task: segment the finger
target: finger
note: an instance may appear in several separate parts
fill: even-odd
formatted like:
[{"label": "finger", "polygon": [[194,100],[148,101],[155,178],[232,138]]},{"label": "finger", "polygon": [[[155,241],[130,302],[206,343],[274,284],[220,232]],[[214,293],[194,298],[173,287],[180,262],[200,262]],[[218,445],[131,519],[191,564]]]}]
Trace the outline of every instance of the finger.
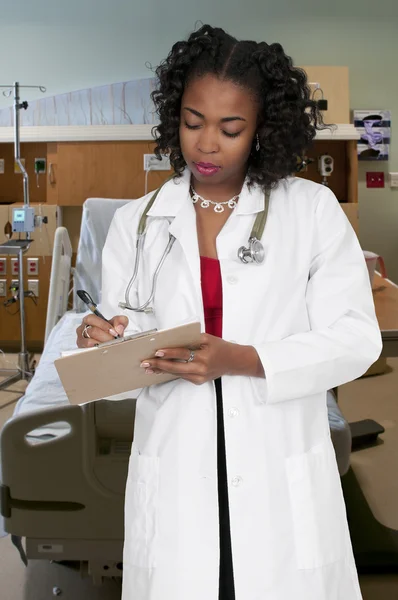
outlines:
[{"label": "finger", "polygon": [[[158,357],[163,359],[174,360],[178,359],[187,361],[191,355],[191,350],[186,348],[168,348],[170,349],[159,350],[155,353],[155,357]],[[197,350],[193,352],[196,355]]]},{"label": "finger", "polygon": [[[89,325],[96,328],[108,333],[109,333],[110,329],[112,329],[112,325],[103,319],[93,314],[88,314],[90,315],[86,315],[83,319],[83,329],[85,325]],[[114,337],[117,337],[113,334],[110,334]]]},{"label": "finger", "polygon": [[81,336],[78,336],[77,341],[76,343],[78,348],[91,348],[97,345],[99,343],[95,340],[90,338],[88,339]]},{"label": "finger", "polygon": [[[114,337],[109,331],[108,333],[97,327],[89,326],[83,324],[77,329],[78,347],[87,347],[86,340],[93,340],[94,344],[102,343],[114,339]],[[86,335],[84,335],[84,330],[86,331]]]},{"label": "finger", "polygon": [[211,343],[211,339],[215,339],[213,338],[215,337],[209,334],[205,333],[200,335],[200,344],[203,345],[207,345]]},{"label": "finger", "polygon": [[98,343],[102,343],[113,340],[116,337],[110,333],[110,330],[106,331],[97,327],[89,327],[87,330],[88,337],[94,340]]},{"label": "finger", "polygon": [[129,321],[128,317],[122,315],[118,315],[109,320],[112,324],[117,333],[122,336],[129,323]]},{"label": "finger", "polygon": [[181,375],[181,374],[185,375],[189,374],[198,375],[204,375],[205,370],[202,364],[196,363],[193,361],[189,363],[170,360],[160,359],[149,359],[145,360],[141,363],[141,367],[145,369],[149,369],[153,370],[158,369],[164,372]]}]

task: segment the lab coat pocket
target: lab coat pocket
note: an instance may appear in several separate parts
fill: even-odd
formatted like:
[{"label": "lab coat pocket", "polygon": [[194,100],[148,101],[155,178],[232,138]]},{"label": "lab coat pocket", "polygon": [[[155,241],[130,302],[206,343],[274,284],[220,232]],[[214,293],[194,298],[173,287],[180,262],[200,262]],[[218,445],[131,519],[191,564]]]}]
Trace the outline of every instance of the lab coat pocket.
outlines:
[{"label": "lab coat pocket", "polygon": [[330,440],[326,440],[305,453],[288,457],[285,461],[293,523],[293,535],[296,549],[297,565],[299,569],[312,569],[321,567],[344,558],[347,545],[346,531],[347,527],[346,510],[334,450]]},{"label": "lab coat pocket", "polygon": [[133,452],[130,459],[125,498],[125,528],[124,563],[148,569],[156,566],[157,507],[158,503],[159,468],[159,458],[138,454]]}]

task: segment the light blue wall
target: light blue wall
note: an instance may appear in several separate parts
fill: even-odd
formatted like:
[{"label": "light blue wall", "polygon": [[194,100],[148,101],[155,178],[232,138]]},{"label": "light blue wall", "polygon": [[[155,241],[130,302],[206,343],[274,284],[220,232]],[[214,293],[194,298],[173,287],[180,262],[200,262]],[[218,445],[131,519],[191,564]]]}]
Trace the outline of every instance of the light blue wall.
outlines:
[{"label": "light blue wall", "polygon": [[[373,191],[367,190],[364,183],[366,170],[398,171],[398,138],[394,135],[398,117],[398,80],[396,67],[398,54],[398,3],[394,0],[336,0],[324,4],[310,0],[295,2],[291,0],[226,0],[222,3],[211,0],[195,2],[148,0],[144,2],[97,0],[42,0],[0,1],[0,55],[2,59],[0,83],[8,84],[18,79],[21,83],[46,85],[49,96],[94,86],[151,76],[144,62],[155,65],[167,54],[173,42],[187,35],[197,20],[221,26],[237,37],[281,42],[297,64],[346,65],[350,68],[351,108],[392,109],[392,134],[391,157],[389,163],[361,163],[359,187],[360,207],[360,238],[363,248],[384,254],[389,276],[398,282],[398,191],[388,189]],[[31,92],[23,94],[23,99],[35,99],[37,94]],[[1,98],[0,108],[10,103]]]}]

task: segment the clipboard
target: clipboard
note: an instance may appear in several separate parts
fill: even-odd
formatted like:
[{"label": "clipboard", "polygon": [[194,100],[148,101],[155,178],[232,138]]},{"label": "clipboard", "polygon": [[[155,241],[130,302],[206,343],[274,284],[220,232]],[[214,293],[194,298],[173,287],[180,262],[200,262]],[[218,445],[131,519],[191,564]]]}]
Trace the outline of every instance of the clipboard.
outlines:
[{"label": "clipboard", "polygon": [[194,322],[164,330],[144,332],[125,339],[115,340],[59,358],[54,363],[67,396],[71,404],[81,404],[133,390],[170,381],[179,378],[173,374],[146,374],[144,369],[139,366],[143,360],[153,358],[157,350],[165,348],[185,347],[191,349],[200,348],[201,327],[199,322]]}]

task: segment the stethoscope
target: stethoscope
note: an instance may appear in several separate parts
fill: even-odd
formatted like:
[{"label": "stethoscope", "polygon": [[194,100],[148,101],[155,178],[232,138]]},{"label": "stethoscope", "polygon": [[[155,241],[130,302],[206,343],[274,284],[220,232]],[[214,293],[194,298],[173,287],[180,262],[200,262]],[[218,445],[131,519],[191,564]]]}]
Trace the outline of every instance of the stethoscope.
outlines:
[{"label": "stethoscope", "polygon": [[[131,289],[137,277],[138,273],[141,256],[144,246],[146,231],[147,214],[155,201],[158,194],[163,186],[161,186],[153,195],[145,208],[140,220],[137,231],[136,253],[134,271],[125,292],[125,302],[120,302],[118,307],[136,312],[153,313],[153,309],[150,305],[153,301],[156,289],[157,278],[165,260],[171,250],[176,238],[171,234],[169,234],[169,241],[155,270],[153,277],[151,293],[147,301],[140,306],[134,308],[130,303],[129,299]],[[238,258],[245,264],[253,263],[260,264],[264,261],[265,253],[261,240],[264,230],[267,218],[269,204],[270,192],[266,192],[265,196],[264,209],[257,215],[252,229],[250,235],[247,248],[243,246],[238,249]]]}]

